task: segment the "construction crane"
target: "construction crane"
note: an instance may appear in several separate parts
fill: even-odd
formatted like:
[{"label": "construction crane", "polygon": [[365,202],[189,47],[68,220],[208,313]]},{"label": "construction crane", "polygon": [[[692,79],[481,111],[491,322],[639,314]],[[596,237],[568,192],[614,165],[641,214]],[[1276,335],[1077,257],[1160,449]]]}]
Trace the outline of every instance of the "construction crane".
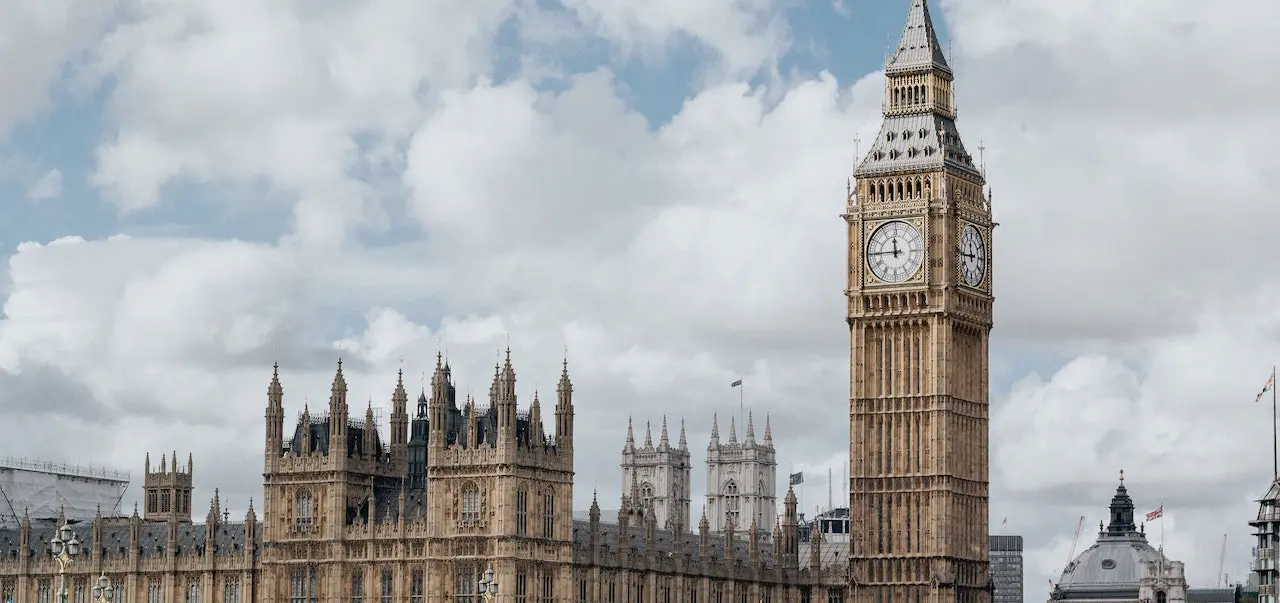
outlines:
[{"label": "construction crane", "polygon": [[1086,518],[1082,515],[1079,519],[1076,527],[1071,545],[1068,552],[1066,565],[1063,573],[1071,569],[1074,556],[1078,543],[1079,538]]},{"label": "construction crane", "polygon": [[1218,573],[1219,581],[1219,587],[1225,586],[1225,576],[1224,571],[1225,555],[1228,535],[1224,534],[1220,555],[1220,560]]}]

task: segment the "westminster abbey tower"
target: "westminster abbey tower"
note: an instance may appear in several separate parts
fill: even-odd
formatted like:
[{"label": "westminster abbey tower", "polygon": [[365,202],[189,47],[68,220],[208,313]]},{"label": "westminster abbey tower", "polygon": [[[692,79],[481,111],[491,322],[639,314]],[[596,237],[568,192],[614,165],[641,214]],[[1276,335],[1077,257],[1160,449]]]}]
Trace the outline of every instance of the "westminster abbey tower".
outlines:
[{"label": "westminster abbey tower", "polygon": [[983,171],[975,164],[957,132],[952,72],[940,47],[925,0],[912,0],[902,38],[886,65],[883,124],[871,148],[855,172],[846,214],[848,243],[847,308],[850,337],[850,507],[852,511],[850,566],[851,595],[854,603],[984,603],[990,601],[988,561],[988,335],[992,326],[991,211]]}]

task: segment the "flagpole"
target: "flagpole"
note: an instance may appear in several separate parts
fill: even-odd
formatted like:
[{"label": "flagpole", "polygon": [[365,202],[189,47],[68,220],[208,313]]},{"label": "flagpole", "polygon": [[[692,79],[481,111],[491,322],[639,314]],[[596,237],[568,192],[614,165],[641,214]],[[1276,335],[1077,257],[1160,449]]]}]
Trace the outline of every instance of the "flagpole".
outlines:
[{"label": "flagpole", "polygon": [[1273,480],[1280,479],[1280,438],[1277,434],[1277,396],[1275,380],[1276,374],[1276,366],[1273,364],[1273,374],[1271,378],[1271,388],[1273,395]]},{"label": "flagpole", "polygon": [[744,384],[738,386],[740,397],[740,424],[744,430],[744,435],[746,427],[744,405],[744,395],[743,391],[745,388]]},{"label": "flagpole", "polygon": [[1160,548],[1163,553],[1164,542],[1165,543],[1164,521],[1163,502],[1160,506],[1161,536],[1161,544]]}]

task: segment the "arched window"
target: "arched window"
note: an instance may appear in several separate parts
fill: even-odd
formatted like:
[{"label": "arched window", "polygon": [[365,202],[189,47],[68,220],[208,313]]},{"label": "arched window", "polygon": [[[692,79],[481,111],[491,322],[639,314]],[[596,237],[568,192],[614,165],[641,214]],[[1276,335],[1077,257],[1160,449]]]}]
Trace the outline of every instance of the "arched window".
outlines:
[{"label": "arched window", "polygon": [[523,536],[527,535],[528,492],[523,488],[516,491],[516,535]]},{"label": "arched window", "polygon": [[726,522],[731,522],[736,528],[739,524],[740,496],[739,488],[737,484],[734,480],[729,480],[724,487],[725,501],[725,507],[726,511],[725,516]]},{"label": "arched window", "polygon": [[556,507],[555,492],[554,488],[549,488],[544,492],[543,509],[543,537],[548,538],[553,538],[555,534],[555,519]]},{"label": "arched window", "polygon": [[305,489],[299,489],[296,494],[295,499],[295,524],[300,527],[312,525],[314,514],[313,499],[309,490]]},{"label": "arched window", "polygon": [[481,513],[481,498],[479,488],[474,484],[467,484],[463,490],[461,500],[460,519],[463,521],[479,521]]},{"label": "arched window", "polygon": [[645,508],[649,508],[652,503],[654,496],[654,490],[652,484],[645,482],[640,487],[640,503]]},{"label": "arched window", "polygon": [[1162,591],[1157,591],[1156,596],[1156,603],[1167,603],[1167,596],[1165,591],[1161,590]]}]

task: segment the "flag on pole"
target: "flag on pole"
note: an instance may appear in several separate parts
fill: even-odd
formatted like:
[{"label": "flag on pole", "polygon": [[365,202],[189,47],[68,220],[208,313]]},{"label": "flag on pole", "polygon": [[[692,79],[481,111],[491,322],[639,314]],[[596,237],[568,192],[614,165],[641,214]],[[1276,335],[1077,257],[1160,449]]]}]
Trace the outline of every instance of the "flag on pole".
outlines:
[{"label": "flag on pole", "polygon": [[1162,504],[1159,508],[1146,514],[1145,521],[1151,521],[1158,518],[1161,518],[1163,514],[1163,507]]},{"label": "flag on pole", "polygon": [[732,382],[731,384],[731,388],[735,387],[739,387],[743,385],[743,381],[742,379],[738,379],[738,380]]},{"label": "flag on pole", "polygon": [[1255,399],[1255,403],[1260,402],[1264,394],[1270,391],[1274,388],[1274,380],[1275,376],[1274,373],[1268,379],[1265,383],[1262,389]]},{"label": "flag on pole", "polygon": [[793,486],[802,484],[804,480],[804,476],[803,471],[791,474],[789,478],[789,485]]}]

